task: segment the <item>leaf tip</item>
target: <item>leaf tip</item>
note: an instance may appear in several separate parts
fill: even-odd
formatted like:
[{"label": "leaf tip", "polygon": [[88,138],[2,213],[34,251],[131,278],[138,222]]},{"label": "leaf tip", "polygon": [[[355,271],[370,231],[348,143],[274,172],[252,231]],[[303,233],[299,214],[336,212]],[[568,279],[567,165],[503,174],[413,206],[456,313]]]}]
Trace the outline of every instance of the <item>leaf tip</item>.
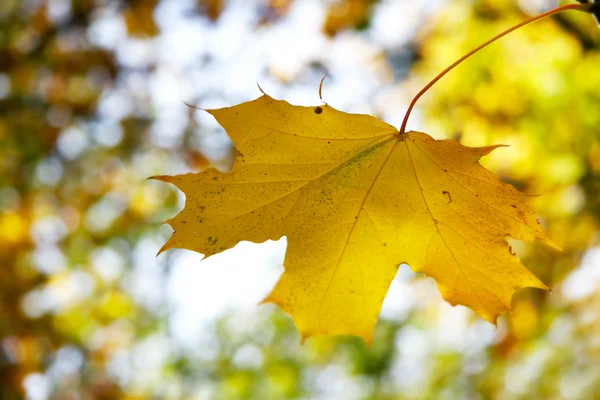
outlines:
[{"label": "leaf tip", "polygon": [[540,289],[551,292],[551,290],[549,286],[548,286],[538,279],[539,284],[535,286],[529,286],[535,288]]},{"label": "leaf tip", "polygon": [[156,176],[151,176],[145,179],[148,180],[155,180],[164,182],[171,183],[173,177],[168,175],[154,175]]},{"label": "leaf tip", "polygon": [[303,333],[301,333],[300,342],[301,345],[304,345],[306,341],[311,335]]},{"label": "leaf tip", "polygon": [[526,288],[533,288],[548,291],[550,290],[550,288],[538,278],[534,275],[530,273],[530,278],[526,282],[519,286],[515,288],[514,287],[513,295],[518,290]]},{"label": "leaf tip", "polygon": [[206,111],[208,111],[204,109],[190,104],[186,102],[183,103],[188,107],[192,109]]},{"label": "leaf tip", "polygon": [[547,236],[545,234],[544,237],[541,238],[542,242],[554,249],[558,251],[562,252],[564,251],[562,247],[554,241]]},{"label": "leaf tip", "polygon": [[478,159],[489,154],[493,151],[499,148],[504,147],[510,147],[510,145],[498,144],[500,145],[494,145],[490,146],[480,147],[473,148],[478,158]]},{"label": "leaf tip", "polygon": [[274,300],[270,296],[267,296],[257,304],[261,305],[268,304],[270,303],[274,303],[275,304]]},{"label": "leaf tip", "polygon": [[372,342],[372,334],[368,334],[370,335],[362,335],[360,336],[364,343],[366,348],[369,349],[371,348]]},{"label": "leaf tip", "polygon": [[321,80],[319,86],[318,92],[320,100],[324,102],[325,103],[323,99],[322,93],[323,83],[326,78],[327,78],[327,74],[325,74]]},{"label": "leaf tip", "polygon": [[263,90],[258,82],[256,82],[256,84],[259,90],[263,95],[268,96],[264,90]]},{"label": "leaf tip", "polygon": [[171,245],[171,240],[169,239],[158,251],[156,255],[156,258],[164,252],[172,248]]}]

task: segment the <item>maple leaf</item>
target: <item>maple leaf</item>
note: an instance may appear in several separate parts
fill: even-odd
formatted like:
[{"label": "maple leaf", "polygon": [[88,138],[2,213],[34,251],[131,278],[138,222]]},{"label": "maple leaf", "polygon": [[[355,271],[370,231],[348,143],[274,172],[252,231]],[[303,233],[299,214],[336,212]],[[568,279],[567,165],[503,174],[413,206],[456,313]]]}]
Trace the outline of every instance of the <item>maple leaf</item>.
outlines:
[{"label": "maple leaf", "polygon": [[237,148],[237,156],[232,170],[226,174],[212,168],[197,174],[156,177],[179,187],[187,196],[185,209],[169,222],[175,231],[161,251],[172,248],[185,248],[210,256],[233,247],[240,241],[262,242],[287,237],[288,246],[284,262],[285,271],[265,301],[275,303],[292,316],[302,336],[348,334],[359,336],[369,343],[384,298],[400,264],[407,263],[413,270],[434,278],[445,300],[454,305],[463,304],[494,324],[497,316],[509,308],[512,294],[521,287],[547,288],[512,254],[507,237],[528,241],[538,239],[554,247],[525,201],[527,197],[481,166],[478,160],[499,146],[468,148],[452,140],[435,140],[421,132],[400,133],[393,127],[371,116],[344,113],[329,106],[299,107],[264,95],[256,100],[227,108],[208,110],[225,129]]},{"label": "maple leaf", "polygon": [[210,256],[230,248],[242,240],[262,242],[287,236],[288,246],[284,262],[285,271],[265,302],[273,302],[291,314],[304,339],[313,335],[349,334],[359,336],[369,343],[383,300],[400,264],[406,263],[416,272],[421,272],[435,279],[443,297],[451,304],[467,306],[492,323],[509,308],[513,293],[522,287],[548,288],[522,265],[507,243],[508,238],[529,241],[537,239],[559,249],[546,235],[531,209],[525,204],[526,196],[498,179],[479,164],[478,160],[500,146],[469,148],[451,140],[436,141],[425,133],[405,130],[410,113],[420,97],[452,69],[488,45],[523,26],[558,13],[573,10],[598,14],[597,0],[556,7],[507,29],[464,55],[432,79],[411,101],[399,131],[374,117],[341,112],[329,106],[297,107],[265,95],[253,101],[222,109],[208,110],[226,130],[238,149],[233,171],[224,174],[212,168],[198,174],[155,177],[174,184],[187,195],[187,205],[170,223],[175,232],[162,249],[185,248]]}]

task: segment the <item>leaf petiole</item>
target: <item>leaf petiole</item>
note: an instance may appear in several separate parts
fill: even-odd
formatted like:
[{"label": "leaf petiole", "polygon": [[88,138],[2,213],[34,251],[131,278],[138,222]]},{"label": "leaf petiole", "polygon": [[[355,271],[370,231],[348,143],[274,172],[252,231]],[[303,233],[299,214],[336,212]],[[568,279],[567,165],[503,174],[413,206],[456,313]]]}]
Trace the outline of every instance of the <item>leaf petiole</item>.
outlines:
[{"label": "leaf petiole", "polygon": [[461,63],[474,54],[486,47],[490,44],[510,33],[526,25],[549,16],[565,11],[574,10],[586,12],[591,12],[593,4],[586,3],[584,4],[571,4],[560,6],[528,19],[500,33],[484,43],[467,53],[441,72],[422,89],[412,100],[405,115],[400,129],[398,134],[404,134],[409,117],[416,103],[422,95],[426,93],[430,88],[449,72]]}]

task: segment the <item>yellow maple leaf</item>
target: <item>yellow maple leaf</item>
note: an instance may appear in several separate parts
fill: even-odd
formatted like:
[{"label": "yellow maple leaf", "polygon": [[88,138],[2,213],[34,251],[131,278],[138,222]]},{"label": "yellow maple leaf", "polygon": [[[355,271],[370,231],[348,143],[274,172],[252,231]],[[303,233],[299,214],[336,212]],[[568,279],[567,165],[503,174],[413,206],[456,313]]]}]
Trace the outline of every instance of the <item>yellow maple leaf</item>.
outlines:
[{"label": "yellow maple leaf", "polygon": [[538,239],[553,246],[525,201],[527,197],[478,164],[479,159],[499,146],[469,148],[451,140],[435,140],[421,132],[400,133],[393,127],[371,116],[344,113],[329,106],[299,107],[264,95],[256,100],[227,108],[208,110],[225,129],[237,148],[237,157],[231,171],[226,174],[211,168],[200,173],[157,178],[175,185],[187,196],[185,209],[169,222],[175,232],[162,249],[185,248],[210,256],[232,247],[242,240],[261,242],[287,237],[288,245],[284,263],[285,271],[265,301],[275,303],[292,316],[302,336],[347,334],[359,336],[369,343],[384,298],[400,264],[407,263],[413,270],[434,277],[443,296],[449,303],[466,305],[491,323],[509,307],[513,292],[522,287],[547,288],[511,252],[507,237],[529,241]]}]

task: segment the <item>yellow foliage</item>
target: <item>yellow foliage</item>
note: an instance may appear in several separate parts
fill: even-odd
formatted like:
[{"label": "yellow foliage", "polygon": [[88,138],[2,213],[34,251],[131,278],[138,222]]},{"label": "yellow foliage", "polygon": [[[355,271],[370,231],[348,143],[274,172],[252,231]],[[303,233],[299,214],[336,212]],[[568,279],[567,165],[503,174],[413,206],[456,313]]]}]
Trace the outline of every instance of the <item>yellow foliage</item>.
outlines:
[{"label": "yellow foliage", "polygon": [[329,6],[326,18],[323,25],[323,30],[326,35],[331,37],[336,35],[340,31],[347,28],[356,27],[368,21],[369,10],[373,2],[372,0],[342,0],[333,3]]},{"label": "yellow foliage", "polygon": [[19,215],[15,213],[2,213],[0,216],[0,247],[11,246],[19,243],[27,239],[28,234],[27,229],[28,223]]},{"label": "yellow foliage", "polygon": [[158,28],[153,17],[154,8],[157,3],[157,0],[144,0],[131,3],[124,13],[124,17],[129,35],[141,37],[152,37],[158,35]]},{"label": "yellow foliage", "polygon": [[163,199],[159,190],[154,186],[148,184],[135,188],[129,200],[129,206],[132,211],[138,215],[143,216],[147,216],[155,212],[161,205],[160,201]]},{"label": "yellow foliage", "polygon": [[521,301],[516,303],[511,312],[511,324],[513,333],[520,339],[524,340],[530,338],[535,332],[538,327],[538,314],[534,305],[528,301]]},{"label": "yellow foliage", "polygon": [[297,107],[265,95],[254,101],[223,109],[208,110],[226,130],[237,147],[238,154],[232,171],[224,174],[212,168],[200,173],[156,178],[174,184],[187,195],[184,211],[168,222],[176,231],[162,249],[187,248],[209,256],[230,248],[242,240],[261,242],[287,236],[288,246],[284,264],[285,272],[265,301],[276,303],[292,316],[302,336],[348,334],[360,336],[369,344],[383,299],[401,263],[435,278],[443,296],[449,303],[468,306],[488,321],[494,322],[499,314],[510,308],[510,301],[515,290],[524,287],[547,287],[525,268],[511,251],[507,238],[531,241],[537,239],[553,245],[537,222],[535,214],[525,203],[527,197],[479,165],[478,160],[499,146],[469,148],[451,140],[438,141],[421,132],[398,133],[395,128],[371,116],[344,113],[327,106]]},{"label": "yellow foliage", "polygon": [[219,18],[225,6],[225,0],[198,0],[197,3],[199,7],[203,10],[210,20],[215,21]]}]

